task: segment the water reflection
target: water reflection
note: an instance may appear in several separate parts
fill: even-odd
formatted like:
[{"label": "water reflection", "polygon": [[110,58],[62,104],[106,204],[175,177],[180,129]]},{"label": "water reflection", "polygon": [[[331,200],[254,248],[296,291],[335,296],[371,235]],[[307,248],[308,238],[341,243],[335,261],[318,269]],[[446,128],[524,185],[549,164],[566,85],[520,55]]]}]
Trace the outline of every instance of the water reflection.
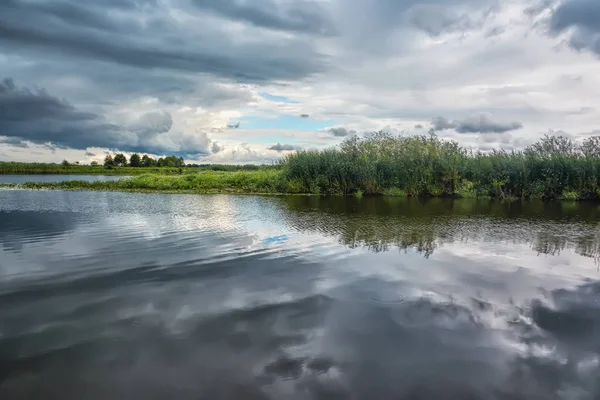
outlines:
[{"label": "water reflection", "polygon": [[505,202],[474,200],[375,198],[353,199],[306,197],[287,197],[280,201],[285,209],[284,216],[286,223],[294,229],[316,232],[338,238],[339,242],[351,248],[364,247],[374,252],[387,251],[396,248],[404,251],[412,249],[428,257],[439,247],[446,243],[476,241],[500,243],[526,243],[537,253],[554,255],[565,249],[572,249],[581,255],[600,261],[600,206],[594,203],[534,202]]},{"label": "water reflection", "polygon": [[196,196],[85,192],[16,191],[0,191],[0,398],[15,399],[374,399],[596,399],[600,394],[600,286],[593,258],[598,256],[598,207],[592,204],[508,203],[465,201],[421,201],[394,199],[337,199],[297,197]]}]

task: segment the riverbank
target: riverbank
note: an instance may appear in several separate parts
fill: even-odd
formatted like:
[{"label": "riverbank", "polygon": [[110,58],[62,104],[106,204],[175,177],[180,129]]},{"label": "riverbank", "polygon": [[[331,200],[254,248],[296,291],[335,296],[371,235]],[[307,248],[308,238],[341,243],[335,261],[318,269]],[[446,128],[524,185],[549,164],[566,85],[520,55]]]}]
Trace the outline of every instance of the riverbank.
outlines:
[{"label": "riverbank", "polygon": [[[434,136],[393,136],[381,132],[361,138],[355,137],[347,139],[337,148],[318,151],[301,151],[289,154],[271,166],[247,165],[243,166],[215,165],[175,168],[158,168],[118,167],[113,169],[94,166],[56,166],[62,173],[119,174],[135,176],[126,180],[95,182],[74,181],[12,184],[5,184],[0,187],[35,189],[182,192],[188,193],[227,192],[247,193],[373,196],[474,198],[527,199],[600,200],[600,136],[591,138],[579,145],[564,137],[547,137],[521,151],[508,152],[499,150],[488,153],[473,152],[453,142]],[[18,163],[1,163],[0,170],[8,164],[15,173],[19,172]],[[22,164],[32,174],[37,164]]]},{"label": "riverbank", "polygon": [[258,194],[265,193],[271,194],[286,193],[284,185],[285,179],[281,170],[265,170],[229,172],[217,171],[205,171],[178,175],[150,174],[139,175],[128,179],[122,179],[114,181],[87,181],[79,180],[55,182],[27,182],[16,184],[0,184],[0,188],[55,190],[87,190],[110,191],[186,193],[254,193]]},{"label": "riverbank", "polygon": [[340,191],[319,191],[318,187],[312,186],[313,190],[308,189],[302,182],[290,176],[289,171],[284,169],[272,170],[226,172],[220,171],[204,171],[179,175],[147,174],[109,181],[93,181],[75,180],[55,182],[29,182],[0,184],[0,189],[59,190],[118,191],[124,192],[206,194],[224,193],[237,194],[304,195],[355,196],[418,197],[434,197],[469,198],[491,199],[496,198],[505,200],[532,199],[589,200],[580,196],[576,193],[568,192],[561,196],[495,196],[468,181],[469,190],[458,191],[452,194],[440,193],[421,193],[416,195],[403,188],[392,187],[383,189],[377,193],[365,193],[359,190],[351,193],[344,193]]},{"label": "riverbank", "polygon": [[272,168],[269,166],[245,165],[229,165],[209,164],[196,166],[174,167],[141,167],[121,166],[108,168],[98,165],[81,165],[71,164],[67,165],[51,163],[0,162],[0,175],[105,175],[128,176],[149,174],[166,175],[177,175],[191,173],[195,173],[206,170],[211,171],[217,171],[232,172],[245,170],[250,171],[268,168]]}]

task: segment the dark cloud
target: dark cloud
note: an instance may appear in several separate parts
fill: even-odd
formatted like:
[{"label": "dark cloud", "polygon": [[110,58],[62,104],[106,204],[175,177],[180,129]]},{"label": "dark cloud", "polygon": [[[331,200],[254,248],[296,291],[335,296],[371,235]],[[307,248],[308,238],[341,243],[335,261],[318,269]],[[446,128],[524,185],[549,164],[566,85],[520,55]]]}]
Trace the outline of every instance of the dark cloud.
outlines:
[{"label": "dark cloud", "polygon": [[568,0],[561,3],[553,12],[549,22],[550,30],[553,34],[559,34],[568,30],[571,32],[570,43],[571,47],[580,50],[586,49],[600,55],[600,2],[596,0]]},{"label": "dark cloud", "polygon": [[421,124],[417,124],[413,127],[416,129],[422,129],[425,127]]},{"label": "dark cloud", "polygon": [[548,10],[552,9],[553,4],[555,0],[542,0],[538,2],[533,4],[528,7],[525,8],[524,13],[528,16],[532,18],[534,18],[538,16]]},{"label": "dark cloud", "polygon": [[18,138],[14,137],[1,137],[0,135],[0,144],[6,144],[13,147],[25,148],[29,148],[29,144],[26,142]]},{"label": "dark cloud", "polygon": [[237,0],[193,0],[193,4],[200,8],[234,20],[247,22],[260,27],[277,30],[324,35],[331,35],[336,33],[335,26],[319,2],[312,1],[298,0],[291,2],[281,2],[270,0],[241,1]]},{"label": "dark cloud", "polygon": [[454,31],[463,31],[471,29],[479,25],[475,20],[471,19],[467,13],[458,13],[454,11],[449,7],[439,7],[435,5],[425,4],[419,4],[408,10],[407,17],[410,23],[416,28],[432,36],[438,36],[444,33]]},{"label": "dark cloud", "polygon": [[348,130],[347,128],[341,127],[333,127],[335,128],[330,128],[326,131],[334,136],[339,137],[344,137],[354,135],[358,132],[354,130]]},{"label": "dark cloud", "polygon": [[293,151],[298,150],[297,146],[296,146],[289,144],[284,144],[276,143],[278,144],[269,147],[269,150],[274,150],[278,152],[287,151]]},{"label": "dark cloud", "polygon": [[101,147],[157,154],[167,153],[174,154],[208,154],[210,141],[205,133],[199,132],[193,135],[171,132],[172,120],[170,113],[163,111],[152,112],[141,115],[134,123],[124,126],[107,123],[102,115],[90,112],[81,111],[67,102],[51,95],[43,89],[31,89],[19,87],[10,79],[6,79],[0,83],[0,133],[14,141],[28,141],[44,144],[56,148],[86,149],[90,147]]},{"label": "dark cloud", "polygon": [[336,21],[342,34],[345,47],[362,53],[377,54],[385,57],[390,56],[393,50],[399,50],[406,49],[412,46],[415,33],[424,33],[431,36],[437,36],[448,33],[465,32],[482,26],[498,8],[498,0],[453,0],[450,5],[447,0],[429,0],[425,2],[421,0],[385,0],[377,1],[355,0],[338,0],[335,4],[339,7]]},{"label": "dark cloud", "polygon": [[173,124],[173,120],[171,114],[166,111],[155,111],[143,114],[135,123],[129,126],[129,129],[136,133],[137,137],[147,137],[156,135],[161,133],[165,133],[170,131]]},{"label": "dark cloud", "polygon": [[310,117],[309,114],[301,114],[300,116],[301,118],[305,118],[305,119]]},{"label": "dark cloud", "polygon": [[462,120],[449,121],[448,119],[441,117],[437,117],[432,120],[432,125],[435,130],[440,130],[453,129],[460,133],[503,133],[522,128],[523,124],[517,121],[509,122],[494,121],[488,116],[484,114],[476,117],[472,117]]},{"label": "dark cloud", "polygon": [[222,26],[208,24],[205,18],[190,13],[189,17],[203,22],[188,26],[170,17],[170,13],[151,2],[144,2],[144,7],[134,7],[140,2],[125,2],[118,13],[111,13],[109,9],[118,6],[118,2],[103,2],[99,3],[52,0],[41,2],[29,2],[11,0],[0,2],[0,43],[11,51],[31,55],[39,55],[39,51],[47,51],[51,54],[61,54],[150,70],[165,69],[196,73],[208,73],[231,79],[246,81],[262,81],[303,78],[324,68],[324,59],[311,48],[311,43],[294,38],[281,38],[269,41],[241,42]]},{"label": "dark cloud", "polygon": [[214,155],[215,154],[220,152],[225,149],[224,148],[223,146],[218,144],[217,142],[213,142],[211,147],[211,151]]},{"label": "dark cloud", "polygon": [[115,137],[118,127],[104,122],[101,117],[93,113],[80,111],[65,101],[51,95],[42,89],[31,90],[26,88],[17,87],[12,79],[4,79],[0,84],[0,131],[6,136],[39,143],[51,142],[58,146],[64,146],[83,149],[97,145],[102,146]]},{"label": "dark cloud", "polygon": [[97,155],[94,153],[92,153],[88,151],[89,152],[85,152],[85,156],[90,157],[94,157]]}]

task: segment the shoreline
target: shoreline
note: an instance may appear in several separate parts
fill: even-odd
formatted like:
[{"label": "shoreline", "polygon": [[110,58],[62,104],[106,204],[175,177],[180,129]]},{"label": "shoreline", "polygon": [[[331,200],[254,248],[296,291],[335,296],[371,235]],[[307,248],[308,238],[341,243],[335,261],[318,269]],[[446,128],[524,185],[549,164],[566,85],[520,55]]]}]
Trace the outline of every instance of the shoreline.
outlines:
[{"label": "shoreline", "polygon": [[[0,183],[0,190],[45,191],[72,191],[137,193],[152,194],[181,194],[204,195],[218,195],[222,194],[264,196],[291,196],[324,197],[374,198],[379,197],[385,198],[420,199],[466,199],[496,201],[506,202],[531,201],[551,202],[555,201],[564,202],[585,202],[600,203],[597,199],[546,198],[524,197],[508,197],[504,198],[489,196],[461,196],[457,194],[452,196],[446,195],[441,196],[421,195],[415,196],[407,194],[378,194],[374,195],[350,194],[309,193],[295,192],[255,191],[232,187],[185,189],[172,189],[120,187],[109,184],[119,181],[64,181],[62,182],[36,182],[14,183]],[[73,185],[77,182],[81,185]]]}]

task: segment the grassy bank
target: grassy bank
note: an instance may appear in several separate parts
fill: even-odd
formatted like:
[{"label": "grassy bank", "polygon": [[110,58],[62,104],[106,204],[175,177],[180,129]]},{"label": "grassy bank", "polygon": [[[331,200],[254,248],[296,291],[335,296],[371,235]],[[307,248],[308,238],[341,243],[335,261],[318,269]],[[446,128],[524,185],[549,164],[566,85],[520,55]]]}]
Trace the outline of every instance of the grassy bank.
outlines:
[{"label": "grassy bank", "polygon": [[230,165],[208,164],[189,166],[180,168],[174,167],[137,167],[123,166],[108,168],[102,166],[82,165],[74,165],[76,164],[65,165],[53,163],[32,163],[10,162],[0,162],[0,174],[53,174],[106,175],[128,175],[128,176],[149,174],[168,175],[174,175],[191,173],[195,173],[201,171],[226,171],[230,172],[241,171],[255,171],[265,169],[274,168],[269,166],[245,165]]},{"label": "grassy bank", "polygon": [[274,169],[260,169],[262,170],[229,172],[219,171],[206,171],[176,175],[170,175],[148,174],[135,176],[129,179],[122,179],[115,181],[74,181],[52,182],[28,182],[20,184],[5,184],[0,186],[4,188],[45,189],[66,190],[93,190],[116,191],[161,192],[201,193],[224,192],[259,193],[278,193],[285,192],[285,181],[283,171]]}]

